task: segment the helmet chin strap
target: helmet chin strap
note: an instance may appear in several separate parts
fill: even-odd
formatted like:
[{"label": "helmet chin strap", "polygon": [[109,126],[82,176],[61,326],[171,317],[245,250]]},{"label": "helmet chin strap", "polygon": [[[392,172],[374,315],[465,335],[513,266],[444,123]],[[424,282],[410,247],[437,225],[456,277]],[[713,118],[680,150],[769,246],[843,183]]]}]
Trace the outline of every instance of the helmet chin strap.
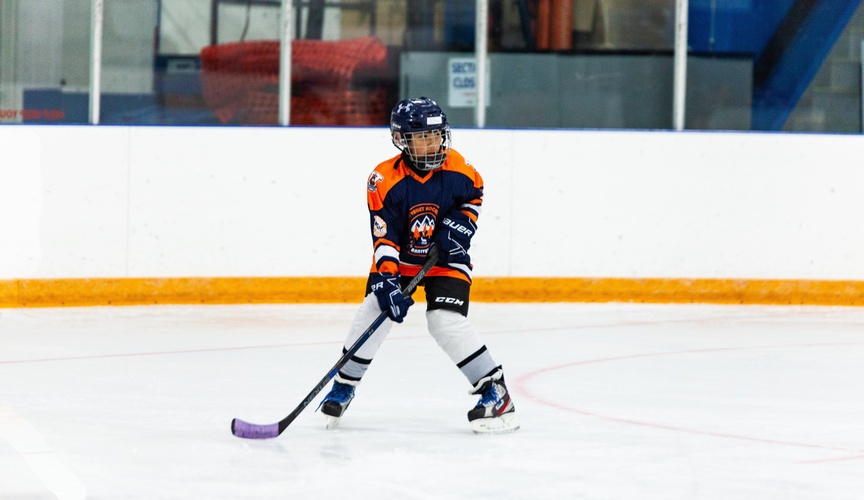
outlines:
[{"label": "helmet chin strap", "polygon": [[402,157],[407,166],[413,171],[422,177],[423,177],[434,169],[421,168],[418,164],[412,157],[408,151],[403,151]]},{"label": "helmet chin strap", "polygon": [[[429,172],[441,167],[446,159],[447,155],[442,146],[438,153],[431,155],[414,156],[407,149],[403,150],[403,156],[407,161],[409,166],[415,170],[421,172]],[[427,167],[427,165],[431,163],[433,164],[437,163],[437,165],[433,167]],[[433,161],[428,161],[430,159]]]}]

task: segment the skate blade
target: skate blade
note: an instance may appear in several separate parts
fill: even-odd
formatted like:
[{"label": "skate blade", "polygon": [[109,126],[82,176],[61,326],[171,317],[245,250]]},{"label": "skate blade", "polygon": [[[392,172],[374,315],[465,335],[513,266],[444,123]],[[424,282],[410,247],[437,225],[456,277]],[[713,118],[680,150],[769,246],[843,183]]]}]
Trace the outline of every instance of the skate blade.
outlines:
[{"label": "skate blade", "polygon": [[520,428],[519,422],[513,412],[498,417],[478,419],[471,422],[473,432],[476,434],[499,434],[513,432]]},{"label": "skate blade", "polygon": [[331,430],[337,427],[340,421],[340,417],[325,416],[326,420],[325,423],[325,427],[327,430]]}]

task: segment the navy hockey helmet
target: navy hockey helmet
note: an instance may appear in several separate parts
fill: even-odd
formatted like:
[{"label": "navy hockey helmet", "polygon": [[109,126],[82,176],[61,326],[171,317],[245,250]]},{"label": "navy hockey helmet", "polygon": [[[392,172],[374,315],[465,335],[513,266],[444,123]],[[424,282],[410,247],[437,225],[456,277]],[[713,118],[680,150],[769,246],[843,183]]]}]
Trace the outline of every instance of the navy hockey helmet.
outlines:
[{"label": "navy hockey helmet", "polygon": [[403,152],[414,167],[420,170],[429,171],[441,167],[449,154],[451,143],[451,135],[446,116],[435,101],[426,97],[420,97],[400,101],[392,110],[390,122],[391,136],[394,145]]}]

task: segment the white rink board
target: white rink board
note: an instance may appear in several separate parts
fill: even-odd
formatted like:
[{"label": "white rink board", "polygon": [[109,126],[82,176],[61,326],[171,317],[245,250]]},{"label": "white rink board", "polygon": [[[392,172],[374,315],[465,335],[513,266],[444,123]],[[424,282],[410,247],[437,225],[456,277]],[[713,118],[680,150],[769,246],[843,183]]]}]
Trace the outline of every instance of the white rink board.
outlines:
[{"label": "white rink board", "polygon": [[[864,212],[864,171],[858,158],[864,142],[862,136],[740,133],[456,129],[453,146],[478,167],[486,182],[486,200],[473,250],[477,276],[648,277],[864,280],[864,233],[859,215]],[[0,171],[4,214],[0,221],[0,278],[247,276],[362,276],[369,268],[370,248],[365,201],[365,178],[377,163],[395,154],[386,128],[355,128],[0,126],[0,141],[8,158]]]}]

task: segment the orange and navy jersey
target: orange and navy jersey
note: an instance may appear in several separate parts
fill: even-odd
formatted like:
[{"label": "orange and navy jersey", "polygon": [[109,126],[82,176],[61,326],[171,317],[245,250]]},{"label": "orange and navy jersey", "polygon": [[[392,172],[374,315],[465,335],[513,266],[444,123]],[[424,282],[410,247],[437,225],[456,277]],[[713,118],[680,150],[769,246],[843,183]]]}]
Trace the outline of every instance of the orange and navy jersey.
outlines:
[{"label": "orange and navy jersey", "polygon": [[[399,272],[404,276],[415,276],[422,266],[432,243],[432,236],[436,227],[445,216],[461,212],[476,222],[482,206],[483,181],[479,173],[456,151],[451,149],[444,164],[422,176],[413,171],[403,160],[400,154],[378,165],[369,176],[367,186],[367,201],[370,214],[370,226],[374,250],[371,272]],[[435,266],[426,276],[449,276],[471,282],[472,264]]]}]

